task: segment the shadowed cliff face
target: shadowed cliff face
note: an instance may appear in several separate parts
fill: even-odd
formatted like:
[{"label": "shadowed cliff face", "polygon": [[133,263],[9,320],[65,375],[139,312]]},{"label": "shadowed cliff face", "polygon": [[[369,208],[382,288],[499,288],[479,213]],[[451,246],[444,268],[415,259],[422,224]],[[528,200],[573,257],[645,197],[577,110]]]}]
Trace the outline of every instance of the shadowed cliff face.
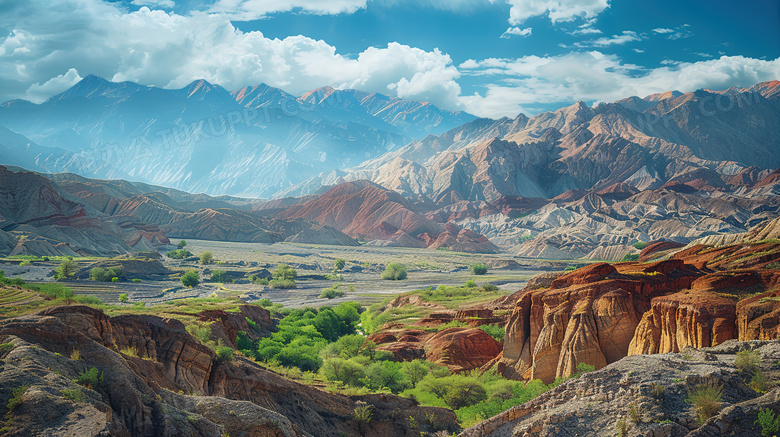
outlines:
[{"label": "shadowed cliff face", "polygon": [[[1,394],[19,385],[30,385],[29,396],[36,397],[39,391],[78,388],[73,381],[84,369],[95,367],[104,374],[104,384],[94,390],[84,390],[90,399],[89,406],[65,402],[57,395],[53,401],[57,406],[45,423],[34,408],[54,408],[49,404],[28,402],[27,393],[21,407],[14,412],[16,430],[41,429],[47,435],[97,435],[101,432],[130,436],[171,435],[334,436],[339,434],[381,436],[408,435],[408,421],[395,419],[412,416],[422,420],[430,413],[446,427],[456,428],[454,414],[444,409],[416,407],[412,401],[389,395],[346,397],[333,394],[287,380],[240,357],[231,362],[218,362],[213,352],[187,333],[181,321],[142,315],[124,315],[110,318],[98,310],[87,307],[52,307],[40,314],[0,321],[0,342],[14,344],[13,349],[2,358],[5,365],[0,366]],[[358,400],[375,406],[376,412],[371,429],[362,429],[350,418]],[[270,321],[266,310],[243,308],[240,315],[266,327]],[[238,325],[226,314],[208,313],[202,317],[216,321],[227,334]],[[92,423],[95,431],[81,432],[77,424]],[[66,418],[80,411],[89,418],[81,421]],[[81,354],[78,361],[67,359],[75,349]],[[132,357],[119,351],[133,350]],[[70,424],[58,429],[56,423]]]},{"label": "shadowed cliff face", "polygon": [[[682,249],[671,245],[655,245],[656,250],[677,250],[670,260],[651,263],[594,264],[560,276],[532,282],[522,291],[495,304],[505,307],[510,299],[516,304],[507,326],[504,347],[497,368],[507,377],[518,379],[541,379],[546,382],[573,374],[578,363],[587,363],[600,368],[628,355],[678,352],[687,347],[710,347],[731,339],[749,340],[778,338],[778,320],[780,273],[772,264],[780,255],[780,243],[765,240],[718,248],[700,245]],[[773,232],[764,225],[759,230],[761,235]]]}]

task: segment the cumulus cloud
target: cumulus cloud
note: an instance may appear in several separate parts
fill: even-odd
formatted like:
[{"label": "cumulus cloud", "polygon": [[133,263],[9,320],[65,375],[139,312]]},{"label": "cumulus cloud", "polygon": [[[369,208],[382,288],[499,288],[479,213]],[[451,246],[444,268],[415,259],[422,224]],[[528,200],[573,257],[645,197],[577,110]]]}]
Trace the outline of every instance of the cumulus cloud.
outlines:
[{"label": "cumulus cloud", "polygon": [[532,28],[524,28],[522,29],[518,27],[509,27],[501,36],[501,38],[508,39],[514,36],[527,36],[532,34]]},{"label": "cumulus cloud", "polygon": [[552,23],[564,21],[569,21],[579,18],[591,18],[596,16],[609,6],[610,0],[506,0],[511,5],[509,22],[513,25],[519,25],[529,18],[547,14]]},{"label": "cumulus cloud", "polygon": [[61,93],[79,82],[82,78],[75,68],[70,68],[66,73],[59,75],[48,80],[42,84],[37,82],[30,86],[26,92],[26,99],[33,101],[42,101],[53,95]]},{"label": "cumulus cloud", "polygon": [[725,89],[731,86],[748,87],[756,83],[780,78],[780,58],[773,60],[765,60],[735,56],[723,56],[718,59],[695,62],[682,62],[670,63],[656,69],[648,69],[623,62],[618,56],[592,51],[548,57],[530,56],[514,59],[488,59],[480,61],[471,60],[459,65],[465,74],[490,76],[494,80],[483,93],[461,97],[462,101],[468,110],[483,116],[499,116],[516,114],[520,112],[534,113],[551,105],[564,105],[578,100],[595,101],[613,101],[633,95],[641,96],[673,90],[688,92],[703,88],[714,89]]},{"label": "cumulus cloud", "polygon": [[672,29],[666,28],[655,28],[651,30],[656,33],[663,34],[664,34],[676,32]]},{"label": "cumulus cloud", "polygon": [[[63,0],[50,7],[39,2],[30,3],[38,10],[18,10],[19,14],[35,14],[36,21],[4,16],[0,20],[0,28],[26,22],[24,27],[13,31],[0,41],[0,76],[8,79],[8,88],[0,88],[2,100],[20,97],[40,101],[47,97],[42,93],[75,78],[74,74],[95,74],[116,81],[130,81],[169,88],[182,88],[193,80],[202,78],[230,89],[263,82],[297,94],[325,85],[354,88],[428,101],[451,108],[457,107],[460,88],[456,80],[460,75],[449,56],[437,50],[427,51],[392,42],[385,47],[370,47],[355,57],[340,55],[335,46],[300,35],[279,39],[266,38],[261,32],[243,32],[235,28],[227,18],[219,15],[200,13],[184,16],[144,7],[135,12],[128,12],[97,0]],[[79,23],[67,26],[67,31],[53,23],[63,19],[63,10],[68,10],[67,17]]]}]

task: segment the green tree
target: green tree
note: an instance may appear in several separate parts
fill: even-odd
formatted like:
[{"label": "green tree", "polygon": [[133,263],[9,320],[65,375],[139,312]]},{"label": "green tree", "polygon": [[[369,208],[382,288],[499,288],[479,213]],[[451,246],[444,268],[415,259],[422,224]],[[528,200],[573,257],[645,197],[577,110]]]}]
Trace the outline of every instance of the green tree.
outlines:
[{"label": "green tree", "polygon": [[55,280],[66,280],[72,278],[75,274],[77,268],[77,264],[71,260],[65,260],[56,268],[54,276]]},{"label": "green tree", "polygon": [[334,261],[334,271],[338,272],[342,270],[345,266],[346,261],[343,259],[339,258]]},{"label": "green tree", "polygon": [[478,263],[471,266],[471,270],[472,274],[477,275],[484,275],[487,273],[488,269],[487,265],[483,263]]},{"label": "green tree", "polygon": [[128,295],[125,293],[123,293],[119,295],[119,301],[122,303],[127,303],[129,298],[128,299]]},{"label": "green tree", "polygon": [[211,277],[211,281],[217,283],[225,283],[227,280],[226,271],[222,270],[214,270],[212,273]]},{"label": "green tree", "polygon": [[181,240],[178,244],[179,249],[182,249],[187,246],[187,242],[185,240]]},{"label": "green tree", "polygon": [[285,264],[279,264],[276,269],[272,274],[273,279],[292,280],[296,279],[298,273],[293,268]]},{"label": "green tree", "polygon": [[429,369],[423,360],[415,359],[415,360],[403,363],[403,370],[406,374],[409,381],[412,386],[416,386],[429,373]]},{"label": "green tree", "polygon": [[196,270],[189,270],[183,274],[180,280],[185,287],[194,287],[198,285],[200,281],[199,275]]},{"label": "green tree", "polygon": [[407,278],[407,272],[406,267],[398,263],[392,262],[387,265],[381,277],[385,280],[403,280]]},{"label": "green tree", "polygon": [[200,264],[204,265],[208,265],[212,264],[213,260],[213,254],[209,251],[204,251],[200,256]]},{"label": "green tree", "polygon": [[166,253],[166,256],[172,259],[184,259],[193,256],[193,254],[192,253],[185,249],[180,249],[176,250],[173,250]]}]

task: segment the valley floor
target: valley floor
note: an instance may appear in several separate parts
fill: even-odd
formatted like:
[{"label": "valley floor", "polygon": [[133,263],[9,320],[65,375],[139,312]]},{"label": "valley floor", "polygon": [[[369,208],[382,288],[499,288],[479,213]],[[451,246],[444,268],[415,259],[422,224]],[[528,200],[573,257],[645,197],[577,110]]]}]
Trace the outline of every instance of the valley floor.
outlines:
[{"label": "valley floor", "polygon": [[[207,296],[228,292],[250,303],[265,298],[289,308],[338,304],[344,301],[356,301],[368,306],[389,296],[440,285],[461,285],[470,279],[475,279],[477,283],[490,282],[509,294],[521,289],[532,276],[543,271],[562,270],[565,264],[552,261],[522,260],[518,263],[509,255],[479,255],[437,250],[367,246],[356,247],[291,244],[287,243],[265,244],[193,240],[188,240],[187,249],[196,255],[208,251],[212,252],[216,263],[205,267],[194,261],[187,261],[162,258],[164,265],[174,271],[198,269],[202,283],[194,288],[185,288],[178,279],[154,280],[139,282],[99,283],[88,280],[72,281],[67,284],[78,295],[93,295],[107,304],[118,304],[120,294],[127,294],[130,302],[142,302],[149,306],[173,300]],[[279,262],[287,264],[298,270],[297,288],[291,290],[277,289],[240,280],[223,284],[206,282],[213,270],[224,270],[233,275],[243,277],[263,269],[273,270]],[[18,277],[28,282],[53,282],[52,272],[60,261],[43,262],[38,261],[26,266],[20,266],[20,260],[2,260],[0,266],[7,277]],[[408,279],[401,281],[382,281],[380,277],[385,265],[395,261],[406,266],[409,272]],[[340,284],[345,296],[329,300],[318,297],[323,290],[336,284]],[[473,276],[468,268],[479,261],[491,267],[485,276]],[[337,258],[345,259],[346,265],[339,279],[333,279],[333,262]],[[81,269],[86,269],[99,259],[77,260]]]}]

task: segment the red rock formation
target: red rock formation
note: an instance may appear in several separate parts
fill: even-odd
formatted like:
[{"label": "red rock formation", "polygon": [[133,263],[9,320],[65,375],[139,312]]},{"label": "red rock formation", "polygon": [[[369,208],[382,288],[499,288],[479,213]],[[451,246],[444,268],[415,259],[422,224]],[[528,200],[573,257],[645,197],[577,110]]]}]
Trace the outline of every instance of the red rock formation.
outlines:
[{"label": "red rock formation", "polygon": [[686,246],[684,244],[671,241],[657,241],[649,244],[640,252],[639,257],[639,262],[645,262],[653,260],[659,253],[670,250],[679,249]]},{"label": "red rock formation", "polygon": [[701,274],[677,259],[649,264],[622,263],[614,265],[601,263],[588,266],[552,280],[548,289],[530,288],[520,295],[515,308],[507,324],[503,355],[498,364],[498,369],[506,376],[518,379],[541,379],[548,383],[560,376],[569,376],[580,362],[602,367],[625,356],[642,314],[649,309],[652,298],[687,287]]},{"label": "red rock formation", "polygon": [[458,372],[479,368],[496,357],[501,351],[501,344],[484,331],[476,328],[448,328],[433,335],[425,341],[426,360],[447,366],[451,371]]},{"label": "red rock formation", "polygon": [[737,325],[739,334],[739,341],[756,340],[770,340],[780,338],[780,291],[776,290],[745,299],[738,302],[736,308]]},{"label": "red rock formation", "polygon": [[628,352],[629,355],[655,353],[678,352],[688,346],[697,348],[713,346],[737,337],[736,316],[736,301],[721,297],[710,291],[695,290],[676,293],[671,295],[654,298],[651,303],[651,309],[644,314],[631,342]]}]

